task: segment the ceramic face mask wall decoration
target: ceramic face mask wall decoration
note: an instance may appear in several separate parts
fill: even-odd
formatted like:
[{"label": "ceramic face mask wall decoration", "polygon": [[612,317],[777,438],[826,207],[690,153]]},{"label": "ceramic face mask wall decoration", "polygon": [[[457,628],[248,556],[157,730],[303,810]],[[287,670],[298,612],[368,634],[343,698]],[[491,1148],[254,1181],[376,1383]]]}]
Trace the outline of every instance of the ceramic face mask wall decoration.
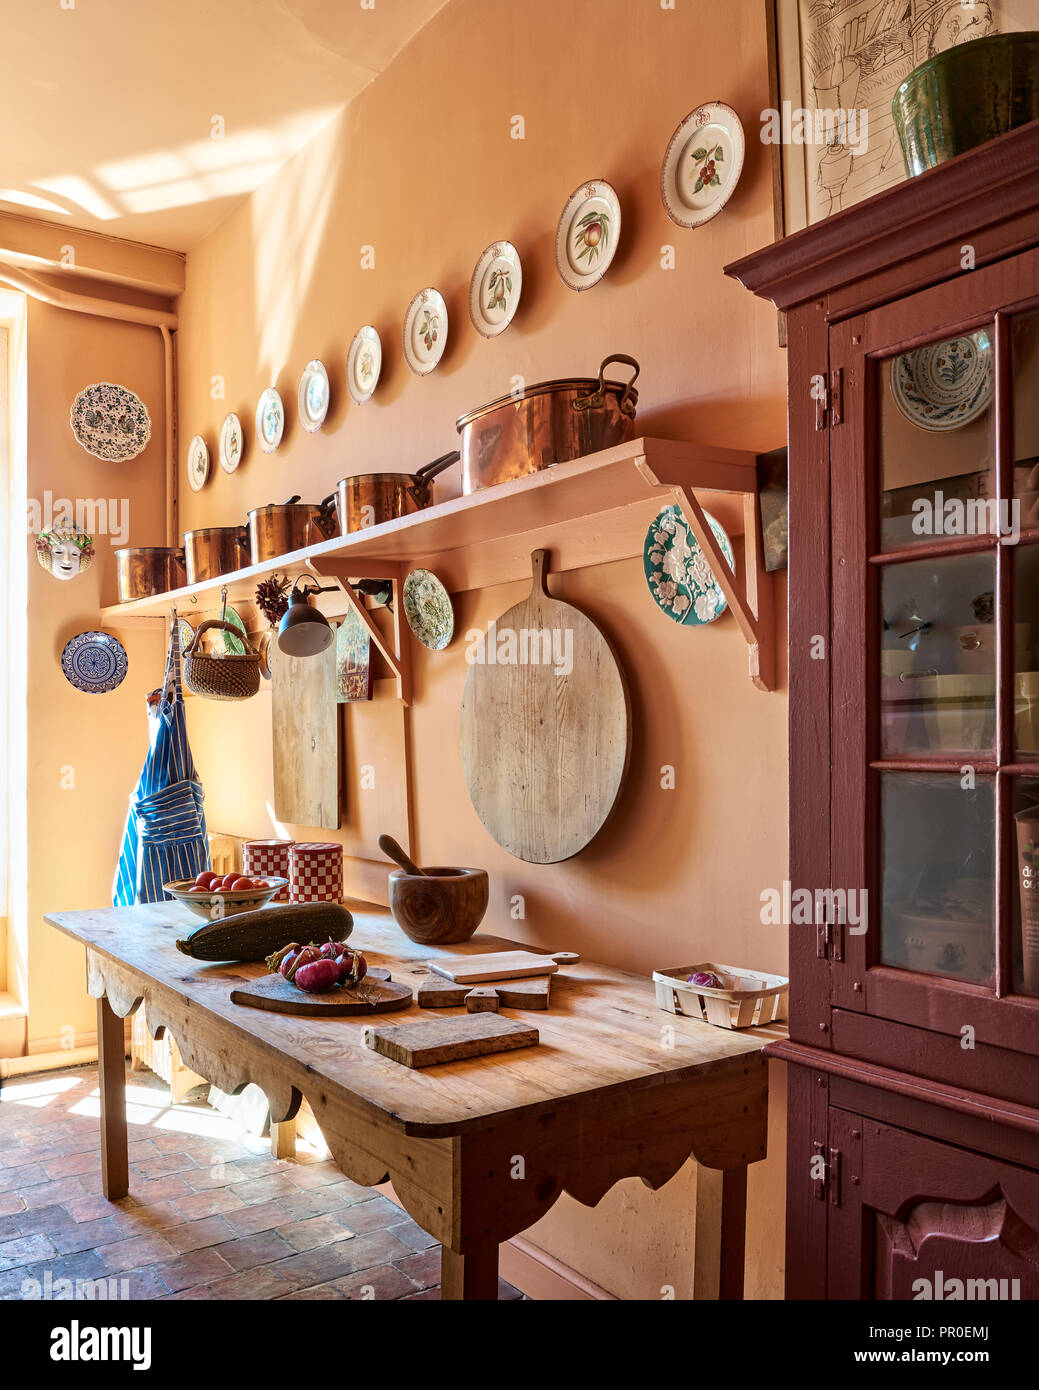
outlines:
[{"label": "ceramic face mask wall decoration", "polygon": [[56,529],[39,533],[36,541],[37,553],[40,564],[57,579],[72,580],[91,566],[95,553],[91,536],[77,529]]}]

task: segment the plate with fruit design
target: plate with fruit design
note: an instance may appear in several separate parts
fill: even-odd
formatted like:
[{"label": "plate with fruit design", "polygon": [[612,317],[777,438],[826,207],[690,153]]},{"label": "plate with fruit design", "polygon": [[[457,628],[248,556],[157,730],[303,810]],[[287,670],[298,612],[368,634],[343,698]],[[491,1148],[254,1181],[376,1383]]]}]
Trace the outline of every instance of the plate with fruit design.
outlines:
[{"label": "plate with fruit design", "polygon": [[214,920],[263,907],[282,889],[287,886],[288,879],[270,876],[252,877],[239,874],[229,874],[222,877],[210,871],[203,871],[194,880],[188,879],[163,884],[166,894],[184,905],[194,914],[207,920]]},{"label": "plate with fruit design", "polygon": [[236,413],[232,412],[226,415],[222,424],[219,439],[219,459],[221,467],[226,473],[234,473],[242,459],[244,442],[241,421]]},{"label": "plate with fruit design", "polygon": [[298,410],[301,423],[305,432],[314,433],[320,428],[326,417],[330,403],[330,392],[328,375],[323,363],[317,358],[308,363],[302,374],[298,390]]},{"label": "plate with fruit design", "polygon": [[282,399],[277,389],[270,387],[263,391],[259,399],[256,412],[256,435],[263,453],[273,453],[279,446],[284,431],[285,417]]},{"label": "plate with fruit design", "polygon": [[190,441],[187,453],[187,472],[189,485],[193,491],[200,491],[205,484],[209,475],[210,461],[208,447],[204,438],[200,435],[196,435]]},{"label": "plate with fruit design", "polygon": [[355,334],[348,353],[346,373],[348,393],[354,404],[359,405],[366,403],[374,392],[380,376],[382,360],[381,340],[376,328],[367,324]]},{"label": "plate with fruit design", "polygon": [[686,116],[672,135],[661,168],[661,196],[667,214],[677,225],[691,229],[705,224],[720,212],[734,192],[742,171],[745,149],[745,137],[741,121],[735,111],[725,103],[714,102],[700,106]]},{"label": "plate with fruit design", "polygon": [[518,252],[510,242],[495,242],[483,252],[476,265],[470,282],[469,303],[470,316],[476,330],[486,338],[496,337],[510,325],[517,309],[522,289],[522,269]]},{"label": "plate with fruit design", "polygon": [[563,283],[575,291],[582,291],[592,287],[602,279],[612,262],[618,245],[621,225],[621,211],[617,194],[610,184],[602,180],[592,180],[583,184],[570,195],[560,217],[556,233],[556,265]]},{"label": "plate with fruit design", "polygon": [[414,373],[421,376],[431,373],[440,362],[446,345],[448,330],[448,318],[446,304],[440,292],[428,286],[416,295],[409,306],[405,318],[403,332],[403,349],[407,364]]}]

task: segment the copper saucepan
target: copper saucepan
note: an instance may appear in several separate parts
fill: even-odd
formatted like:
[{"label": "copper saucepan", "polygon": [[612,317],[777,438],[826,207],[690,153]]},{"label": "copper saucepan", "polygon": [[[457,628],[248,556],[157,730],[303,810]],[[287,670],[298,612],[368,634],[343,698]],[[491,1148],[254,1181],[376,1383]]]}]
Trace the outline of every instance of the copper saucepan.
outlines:
[{"label": "copper saucepan", "polygon": [[248,535],[252,564],[259,564],[331,538],[339,534],[335,512],[335,494],[331,494],[318,504],[302,504],[297,495],[280,504],[270,504],[248,512]]},{"label": "copper saucepan", "polygon": [[249,564],[248,540],[245,526],[231,526],[203,528],[187,532],[183,535],[187,580],[191,584],[220,577],[245,567]]},{"label": "copper saucepan", "polygon": [[184,548],[170,547],[131,547],[115,550],[118,602],[123,603],[179,589],[187,583]]},{"label": "copper saucepan", "polygon": [[452,451],[412,474],[384,473],[356,475],[338,482],[335,500],[340,533],[344,535],[392,520],[428,506],[431,501],[430,484],[431,480],[460,459],[459,451]]},{"label": "copper saucepan", "polygon": [[[636,359],[624,354],[614,354],[603,360],[597,378],[555,380],[532,385],[519,394],[502,397],[460,417],[455,424],[461,437],[462,494],[533,474],[545,468],[597,452],[632,439],[638,396],[634,384],[640,372]],[[634,368],[628,383],[605,379],[606,368],[615,361]]]}]

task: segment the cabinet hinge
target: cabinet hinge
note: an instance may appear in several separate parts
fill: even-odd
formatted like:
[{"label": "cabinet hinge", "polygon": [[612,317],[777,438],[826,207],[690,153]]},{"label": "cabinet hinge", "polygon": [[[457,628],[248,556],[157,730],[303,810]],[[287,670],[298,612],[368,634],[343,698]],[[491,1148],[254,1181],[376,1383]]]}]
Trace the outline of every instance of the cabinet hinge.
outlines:
[{"label": "cabinet hinge", "polygon": [[813,1162],[813,1176],[812,1180],[813,1194],[816,1200],[827,1201],[835,1207],[841,1207],[841,1151],[835,1147],[827,1148],[823,1141],[814,1141],[812,1146]]},{"label": "cabinet hinge", "polygon": [[837,368],[830,372],[829,381],[822,373],[813,377],[812,392],[816,407],[815,427],[817,431],[839,426],[843,423],[843,369]]},{"label": "cabinet hinge", "polygon": [[837,962],[844,962],[844,930],[843,913],[830,894],[825,894],[823,900],[823,920],[816,923],[817,933],[816,951],[817,958]]}]

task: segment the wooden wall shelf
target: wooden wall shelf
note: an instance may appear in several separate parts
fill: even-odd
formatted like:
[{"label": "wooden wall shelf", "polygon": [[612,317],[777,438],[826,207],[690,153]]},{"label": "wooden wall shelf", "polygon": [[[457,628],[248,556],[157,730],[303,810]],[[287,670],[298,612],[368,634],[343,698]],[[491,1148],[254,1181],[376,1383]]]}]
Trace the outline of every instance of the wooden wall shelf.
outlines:
[{"label": "wooden wall shelf", "polygon": [[[337,580],[388,579],[395,585],[395,652],[348,590],[320,597],[320,606],[327,616],[342,615],[345,603],[357,608],[397,676],[400,698],[410,701],[406,648],[401,630],[399,588],[409,569],[433,569],[451,593],[529,578],[531,550],[549,548],[553,572],[641,556],[647,524],[661,507],[677,502],[705,552],[748,646],[751,679],[762,690],[774,689],[775,671],[771,578],[764,570],[754,454],[672,441],[640,438],[607,451],[553,467],[514,482],[449,500],[403,518],[340,537],[222,577],[155,596],[101,609],[102,624],[116,629],[166,619],[173,607],[183,616],[217,607],[224,587],[231,605],[253,604],[257,582],[275,573]],[[706,505],[730,536],[744,537],[743,575],[730,571],[702,514]]]}]

